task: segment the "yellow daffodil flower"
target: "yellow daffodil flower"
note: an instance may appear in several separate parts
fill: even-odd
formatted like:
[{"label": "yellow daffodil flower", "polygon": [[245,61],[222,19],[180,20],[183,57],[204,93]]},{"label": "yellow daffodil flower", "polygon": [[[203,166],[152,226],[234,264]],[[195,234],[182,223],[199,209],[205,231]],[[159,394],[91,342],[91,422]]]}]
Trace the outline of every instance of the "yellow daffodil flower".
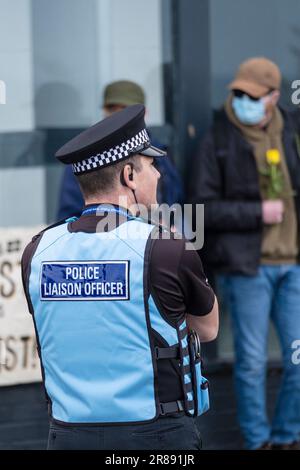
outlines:
[{"label": "yellow daffodil flower", "polygon": [[267,150],[266,155],[267,162],[271,165],[277,165],[280,163],[281,159],[280,153],[278,149],[272,148],[274,149],[271,149]]}]

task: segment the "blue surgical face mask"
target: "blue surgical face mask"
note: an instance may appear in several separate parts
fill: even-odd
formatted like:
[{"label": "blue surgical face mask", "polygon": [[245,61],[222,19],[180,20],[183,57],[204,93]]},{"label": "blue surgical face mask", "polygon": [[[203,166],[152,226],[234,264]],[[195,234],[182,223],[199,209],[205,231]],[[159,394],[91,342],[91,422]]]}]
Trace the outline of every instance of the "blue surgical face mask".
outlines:
[{"label": "blue surgical face mask", "polygon": [[253,125],[257,124],[262,121],[265,116],[265,107],[264,102],[262,98],[258,100],[253,100],[244,94],[242,97],[238,97],[234,96],[232,100],[232,106],[236,116],[241,123],[248,125]]}]

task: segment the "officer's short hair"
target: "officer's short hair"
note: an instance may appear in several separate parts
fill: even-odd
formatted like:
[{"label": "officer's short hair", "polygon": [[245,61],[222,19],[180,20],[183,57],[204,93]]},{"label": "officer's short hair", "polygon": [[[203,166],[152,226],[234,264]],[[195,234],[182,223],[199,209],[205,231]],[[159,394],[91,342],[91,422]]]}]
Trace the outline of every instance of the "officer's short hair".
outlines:
[{"label": "officer's short hair", "polygon": [[134,169],[138,172],[142,170],[141,155],[135,155],[119,163],[102,168],[94,171],[76,175],[82,192],[85,199],[94,195],[104,194],[113,190],[117,187],[117,182],[120,181],[120,176],[122,171],[126,164],[131,163]]}]

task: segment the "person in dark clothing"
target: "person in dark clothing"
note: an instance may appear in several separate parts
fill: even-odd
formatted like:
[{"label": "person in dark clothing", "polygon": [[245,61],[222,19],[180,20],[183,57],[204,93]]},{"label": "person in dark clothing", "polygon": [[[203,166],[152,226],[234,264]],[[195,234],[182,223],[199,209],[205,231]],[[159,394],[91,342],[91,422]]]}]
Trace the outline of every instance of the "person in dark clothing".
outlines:
[{"label": "person in dark clothing", "polygon": [[[127,106],[135,104],[145,104],[145,95],[143,89],[137,84],[133,82],[125,80],[113,82],[105,87],[103,101],[104,116],[108,116],[115,112],[125,108]],[[178,171],[170,158],[170,156],[155,163],[157,168],[161,175],[158,188],[158,204],[165,203],[170,206],[175,203],[184,203],[183,183]],[[60,191],[57,215],[57,221],[80,213],[84,205],[83,198],[77,181],[70,166],[67,166],[63,174]],[[148,130],[149,134],[154,146],[162,150],[167,151],[166,147],[156,140],[152,138]]]},{"label": "person in dark clothing", "polygon": [[[245,439],[247,448],[300,448],[300,370],[293,357],[296,342],[300,337],[300,268],[299,264],[300,170],[299,138],[300,124],[298,113],[289,112],[277,106],[281,77],[278,67],[266,58],[253,58],[243,63],[230,87],[231,92],[223,108],[215,114],[213,125],[201,144],[191,176],[190,196],[192,203],[205,203],[205,243],[201,256],[204,261],[216,274],[216,280],[225,295],[231,313],[236,357],[235,373],[239,420]],[[265,399],[265,379],[269,323],[270,317],[274,323],[278,333],[282,350],[284,370],[284,378],[272,425],[268,423]]]}]

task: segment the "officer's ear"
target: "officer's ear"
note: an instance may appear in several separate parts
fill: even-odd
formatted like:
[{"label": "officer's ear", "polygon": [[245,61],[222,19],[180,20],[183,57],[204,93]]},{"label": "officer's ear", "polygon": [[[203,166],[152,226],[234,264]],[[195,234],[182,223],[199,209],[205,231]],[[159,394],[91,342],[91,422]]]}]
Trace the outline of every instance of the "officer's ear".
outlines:
[{"label": "officer's ear", "polygon": [[120,181],[123,186],[126,186],[133,190],[137,189],[136,188],[136,184],[134,180],[134,168],[132,164],[133,163],[127,163],[123,168],[120,174]]}]

